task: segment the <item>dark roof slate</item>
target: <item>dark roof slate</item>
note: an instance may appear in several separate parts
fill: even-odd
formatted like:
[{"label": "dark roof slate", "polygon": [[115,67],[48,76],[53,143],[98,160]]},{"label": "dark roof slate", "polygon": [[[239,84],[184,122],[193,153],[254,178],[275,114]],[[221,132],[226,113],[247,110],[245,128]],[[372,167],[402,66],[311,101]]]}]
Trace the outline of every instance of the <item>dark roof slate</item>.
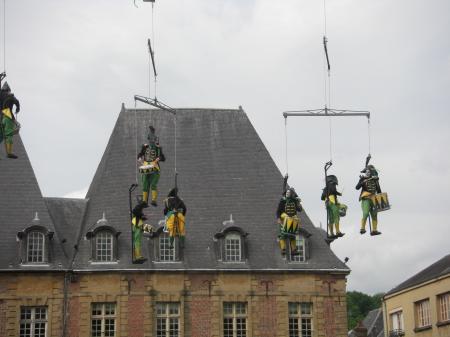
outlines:
[{"label": "dark roof slate", "polygon": [[[146,208],[150,224],[156,224],[163,219],[162,201],[174,184],[174,117],[165,111],[153,109],[123,109],[120,114],[87,194],[89,200],[80,234],[79,250],[74,263],[74,270],[151,269],[212,270],[216,269],[237,270],[309,270],[332,271],[349,273],[348,267],[337,258],[326,243],[320,230],[313,225],[305,212],[301,213],[301,223],[310,234],[311,257],[307,263],[287,263],[280,255],[276,239],[278,230],[275,224],[275,212],[281,193],[283,178],[244,111],[216,109],[177,109],[177,164],[179,193],[187,205],[186,244],[182,261],[174,263],[154,262],[150,259],[142,265],[133,265],[130,258],[131,248],[128,191],[130,185],[140,178],[136,170],[136,153],[146,138],[148,125],[154,125],[167,161],[161,163],[161,177],[158,185],[159,195],[157,208]],[[90,241],[86,239],[86,234],[102,216],[105,212],[108,224],[120,232],[118,253],[120,258],[116,264],[93,264],[89,262],[91,251]],[[228,220],[231,214],[237,226],[247,233],[248,259],[245,263],[219,263],[215,251],[214,235],[220,231],[223,221]],[[148,257],[152,248],[151,239],[144,239],[143,254]],[[133,201],[140,190],[133,192]]]},{"label": "dark roof slate", "polygon": [[72,259],[78,239],[78,236],[82,220],[87,204],[87,199],[61,198],[52,198],[46,197],[44,199],[53,221],[56,231],[61,239],[63,249],[66,255],[71,259]]},{"label": "dark roof slate", "polygon": [[[370,310],[362,322],[363,326],[367,329],[367,337],[374,337],[383,336],[384,332],[383,312],[381,308]],[[356,337],[356,334],[354,330],[350,330],[348,334],[349,337]]]},{"label": "dark roof slate", "polygon": [[[17,159],[7,159],[5,153],[3,143],[0,147],[0,266],[0,270],[62,270],[67,264],[67,260],[60,244],[60,239],[41,193],[32,167],[22,141],[19,135],[14,137],[14,152],[20,157]],[[51,232],[55,232],[51,240],[50,251],[51,258],[48,265],[31,266],[21,264],[21,255],[19,249],[20,245],[17,239],[17,233],[22,231],[33,224],[36,212],[40,220],[39,224]]]},{"label": "dark roof slate", "polygon": [[391,295],[395,293],[406,289],[420,284],[431,280],[436,278],[450,274],[450,253],[431,265],[400,284],[387,292],[385,296]]}]

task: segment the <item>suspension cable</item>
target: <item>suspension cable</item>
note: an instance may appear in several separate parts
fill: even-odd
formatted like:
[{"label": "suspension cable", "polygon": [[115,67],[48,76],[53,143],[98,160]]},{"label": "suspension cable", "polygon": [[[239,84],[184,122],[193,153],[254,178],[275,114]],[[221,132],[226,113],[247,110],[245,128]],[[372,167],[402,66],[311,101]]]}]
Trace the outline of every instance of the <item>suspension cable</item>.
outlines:
[{"label": "suspension cable", "polygon": [[[155,55],[156,47],[155,37],[154,28],[154,2],[152,2],[152,17],[151,24],[152,32],[153,52]],[[155,74],[154,79],[154,95],[155,101],[157,98],[157,74]],[[151,97],[151,95],[148,96]]]},{"label": "suspension cable", "polygon": [[177,176],[177,114],[175,114],[174,117],[174,164],[175,180]]},{"label": "suspension cable", "polygon": [[288,160],[288,134],[287,121],[287,117],[285,117],[285,162],[286,174],[287,176],[289,171]]},{"label": "suspension cable", "polygon": [[370,118],[368,118],[368,146],[369,156],[371,153],[371,129]]},{"label": "suspension cable", "polygon": [[4,0],[3,3],[3,70],[6,74],[6,0]]},{"label": "suspension cable", "polygon": [[137,101],[135,100],[134,114],[135,128],[135,181],[137,185],[138,183],[138,162],[137,158],[138,156],[138,140],[137,119]]}]

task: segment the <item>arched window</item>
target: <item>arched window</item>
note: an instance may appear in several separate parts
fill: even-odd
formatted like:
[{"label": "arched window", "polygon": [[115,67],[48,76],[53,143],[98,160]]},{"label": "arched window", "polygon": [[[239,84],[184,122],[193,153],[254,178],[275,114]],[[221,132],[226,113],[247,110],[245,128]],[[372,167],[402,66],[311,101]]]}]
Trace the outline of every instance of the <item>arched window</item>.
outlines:
[{"label": "arched window", "polygon": [[40,263],[44,262],[45,252],[45,237],[43,233],[38,231],[30,231],[27,235],[27,247],[26,251],[27,251],[26,255],[27,257],[26,261],[30,263]]},{"label": "arched window", "polygon": [[231,232],[233,233],[228,233],[225,237],[224,241],[225,255],[225,261],[230,262],[236,262],[241,261],[242,257],[241,242],[241,235],[238,233]]},{"label": "arched window", "polygon": [[100,262],[110,262],[114,261],[114,237],[111,231],[107,230],[101,230],[96,233],[95,236],[94,260]]}]

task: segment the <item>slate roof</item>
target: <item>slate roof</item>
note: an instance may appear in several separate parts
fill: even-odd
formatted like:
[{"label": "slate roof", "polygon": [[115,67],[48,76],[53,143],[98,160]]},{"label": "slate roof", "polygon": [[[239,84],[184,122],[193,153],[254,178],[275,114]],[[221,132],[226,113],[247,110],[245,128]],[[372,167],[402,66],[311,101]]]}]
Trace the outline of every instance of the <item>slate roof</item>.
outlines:
[{"label": "slate roof", "polygon": [[75,252],[75,247],[78,241],[78,236],[80,227],[87,204],[87,199],[61,198],[50,198],[46,197],[44,200],[50,213],[52,219],[55,226],[56,231],[61,239],[62,247],[67,257],[71,260]]},{"label": "slate roof", "polygon": [[[26,269],[37,270],[63,270],[67,263],[67,259],[60,244],[60,239],[43,198],[32,167],[20,136],[14,136],[14,152],[20,157],[17,159],[7,159],[3,144],[0,144],[0,270],[22,270]],[[55,232],[51,240],[50,250],[51,258],[48,265],[30,266],[25,266],[20,263],[21,255],[19,252],[19,244],[17,240],[17,233],[32,225],[37,211],[40,225],[46,228],[51,232]]]},{"label": "slate roof", "polygon": [[[136,180],[136,152],[146,140],[148,125],[154,125],[167,161],[161,163],[162,172],[158,187],[160,192],[157,209],[150,207],[146,209],[150,224],[157,224],[163,217],[162,201],[174,184],[174,117],[169,112],[153,109],[127,109],[123,107],[88,192],[87,197],[89,201],[80,234],[79,250],[73,265],[75,270],[147,269],[160,270],[268,270],[331,271],[348,273],[349,269],[333,253],[324,240],[321,231],[313,225],[305,213],[301,212],[301,223],[310,234],[311,256],[307,263],[288,263],[281,257],[276,240],[275,212],[282,190],[282,176],[243,110],[205,109],[177,109],[177,164],[179,193],[187,205],[186,244],[182,261],[166,263],[149,261],[141,265],[131,264],[131,242],[129,222],[128,189]],[[213,235],[221,231],[224,221],[230,218],[231,213],[236,224],[247,232],[248,260],[244,263],[228,263],[218,262],[214,247]],[[119,261],[115,264],[91,264],[89,260],[91,252],[90,242],[86,238],[86,234],[102,216],[105,212],[107,223],[121,233],[119,237]],[[143,254],[148,257],[152,248],[151,240],[145,239]],[[133,201],[140,190],[133,192]]]},{"label": "slate roof", "polygon": [[428,267],[424,269],[410,278],[403,282],[386,293],[385,297],[406,289],[420,284],[434,279],[440,277],[450,274],[450,253]]},{"label": "slate roof", "polygon": [[[383,313],[381,308],[379,308],[369,311],[369,312],[363,320],[362,323],[365,328],[367,328],[367,336],[370,337],[374,337],[383,336],[384,332]],[[354,337],[356,336],[355,331],[351,330],[348,335],[350,337]]]},{"label": "slate roof", "polygon": [[[348,267],[336,257],[324,239],[323,230],[314,226],[304,211],[300,215],[302,225],[309,234],[310,257],[306,263],[289,263],[281,256],[276,239],[279,230],[275,223],[275,211],[281,195],[283,178],[245,113],[242,109],[177,109],[177,163],[179,195],[184,199],[188,209],[186,221],[186,242],[183,259],[178,262],[155,262],[150,259],[142,265],[131,264],[131,241],[128,192],[130,185],[140,179],[136,166],[136,153],[146,140],[148,125],[154,126],[167,160],[161,164],[162,172],[158,187],[160,192],[157,209],[150,207],[145,210],[151,224],[156,224],[163,219],[162,201],[174,184],[174,134],[175,124],[173,115],[165,111],[153,109],[127,109],[123,106],[85,199],[43,198],[20,137],[16,137],[15,149],[20,158],[16,160],[5,159],[4,152],[0,161],[0,270],[33,270],[37,268],[20,264],[16,234],[30,224],[37,211],[43,225],[55,233],[52,242],[52,260],[49,266],[40,266],[38,270],[73,269],[77,271],[138,270],[231,270],[320,272],[349,273]],[[246,234],[248,258],[242,263],[225,263],[217,260],[214,235],[224,230],[223,222],[232,215],[235,225],[240,227]],[[104,215],[109,226],[121,233],[118,239],[118,263],[99,264],[91,262],[91,244],[86,236]],[[148,258],[153,248],[153,240],[144,238],[143,253]],[[133,194],[133,203],[140,192],[139,187]]]}]

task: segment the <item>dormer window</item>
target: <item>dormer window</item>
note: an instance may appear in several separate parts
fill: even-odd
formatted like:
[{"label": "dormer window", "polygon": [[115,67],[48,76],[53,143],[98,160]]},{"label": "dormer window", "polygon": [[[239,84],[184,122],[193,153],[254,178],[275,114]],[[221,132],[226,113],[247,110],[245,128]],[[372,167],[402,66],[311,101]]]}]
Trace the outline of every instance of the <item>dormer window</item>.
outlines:
[{"label": "dormer window", "polygon": [[289,258],[291,262],[306,262],[309,258],[309,238],[311,235],[308,231],[303,228],[300,228],[299,233],[296,234],[296,252],[295,254],[291,254]]},{"label": "dormer window", "polygon": [[106,230],[102,230],[95,235],[95,260],[101,262],[109,262],[113,261],[113,257],[114,239],[113,235],[110,231]]},{"label": "dormer window", "polygon": [[31,224],[32,225],[17,233],[17,237],[20,243],[21,260],[23,264],[43,264],[48,263],[50,258],[49,253],[49,246],[54,233],[44,226],[40,225],[40,220],[37,213]]},{"label": "dormer window", "polygon": [[241,235],[238,233],[230,233],[225,236],[225,261],[232,262],[237,262],[241,261]]},{"label": "dormer window", "polygon": [[230,215],[230,219],[223,222],[224,226],[221,231],[215,234],[214,238],[217,243],[216,246],[218,258],[219,261],[230,263],[240,263],[245,262],[246,258],[246,238],[248,234],[241,227],[237,226]]},{"label": "dormer window", "polygon": [[170,239],[169,234],[164,232],[165,233],[160,234],[158,239],[159,241],[159,260],[162,261],[167,262],[174,261],[176,260],[177,252],[177,248],[176,250],[178,240],[175,241],[172,247],[170,245]]},{"label": "dormer window", "polygon": [[103,218],[97,221],[93,228],[86,233],[86,238],[91,241],[91,261],[98,263],[105,263],[116,262],[118,258],[118,236],[122,233],[117,231],[111,226],[109,224],[105,217],[105,214],[103,214]]},{"label": "dormer window", "polygon": [[43,233],[39,231],[34,230],[27,233],[27,263],[43,263],[45,254],[45,237]]}]

